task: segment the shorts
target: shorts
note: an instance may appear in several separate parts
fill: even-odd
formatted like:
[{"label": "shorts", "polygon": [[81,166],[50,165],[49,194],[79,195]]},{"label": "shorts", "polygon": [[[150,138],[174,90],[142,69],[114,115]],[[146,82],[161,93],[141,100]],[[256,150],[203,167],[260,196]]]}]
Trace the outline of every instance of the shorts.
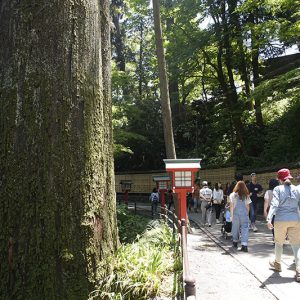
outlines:
[{"label": "shorts", "polygon": [[298,221],[276,221],[276,217],[275,216],[274,229],[274,237],[275,243],[277,243],[283,245],[286,238],[286,235],[288,235],[288,238],[291,245],[299,245],[300,243],[300,222]]}]

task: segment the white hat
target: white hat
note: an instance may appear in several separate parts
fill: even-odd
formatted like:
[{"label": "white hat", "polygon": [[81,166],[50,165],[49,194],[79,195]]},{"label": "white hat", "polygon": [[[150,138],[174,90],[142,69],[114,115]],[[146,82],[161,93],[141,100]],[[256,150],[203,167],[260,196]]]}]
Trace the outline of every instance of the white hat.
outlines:
[{"label": "white hat", "polygon": [[203,181],[202,184],[204,186],[208,185],[208,182],[207,181]]}]

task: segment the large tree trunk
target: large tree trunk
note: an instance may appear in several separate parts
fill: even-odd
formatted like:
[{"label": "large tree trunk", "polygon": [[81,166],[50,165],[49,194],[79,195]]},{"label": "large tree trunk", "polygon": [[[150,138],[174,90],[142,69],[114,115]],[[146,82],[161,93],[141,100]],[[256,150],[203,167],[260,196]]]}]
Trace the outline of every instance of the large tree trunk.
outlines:
[{"label": "large tree trunk", "polygon": [[110,81],[109,0],[71,1],[21,1],[0,1],[0,70],[0,221],[0,287],[2,299],[87,299],[87,295],[95,286],[101,270],[99,262],[117,248],[112,143]]},{"label": "large tree trunk", "polygon": [[160,14],[159,0],[153,0],[154,27],[155,31],[156,47],[158,62],[159,76],[160,86],[161,100],[162,112],[164,131],[164,136],[166,151],[167,158],[174,159],[176,158],[174,139],[173,132],[171,112],[170,101],[168,86],[167,72],[164,52],[162,34]]}]

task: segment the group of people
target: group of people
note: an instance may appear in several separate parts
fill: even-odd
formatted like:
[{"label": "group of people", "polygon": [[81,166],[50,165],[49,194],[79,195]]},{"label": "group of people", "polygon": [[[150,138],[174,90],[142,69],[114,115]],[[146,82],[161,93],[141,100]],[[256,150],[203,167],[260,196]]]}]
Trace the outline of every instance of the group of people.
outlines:
[{"label": "group of people", "polygon": [[[226,213],[223,221],[230,224],[232,239],[234,248],[238,248],[238,242],[241,241],[241,251],[248,252],[248,247],[249,227],[255,232],[257,232],[257,228],[255,224],[259,198],[264,196],[264,205],[263,210],[267,223],[268,228],[272,230],[275,248],[275,259],[270,262],[270,267],[276,271],[281,272],[281,258],[283,251],[283,245],[286,239],[288,239],[294,253],[296,269],[296,281],[300,283],[300,185],[296,186],[292,184],[291,180],[293,177],[288,169],[282,169],[277,172],[277,179],[270,179],[268,188],[265,192],[262,187],[257,181],[257,177],[255,173],[250,174],[251,182],[244,181],[242,175],[237,175],[234,182],[227,189],[223,190],[221,183],[216,183],[213,189],[209,187],[208,181],[203,181],[201,188],[199,182],[195,183],[194,190],[192,194],[192,202],[195,213],[201,208],[201,220],[203,225],[212,226],[212,221],[213,211],[216,215],[216,222],[219,223],[220,213],[224,206]],[[150,197],[152,204],[152,212],[155,213],[159,198],[159,194],[155,188]],[[167,196],[168,209],[174,204],[173,199],[172,190],[169,190]]]},{"label": "group of people", "polygon": [[[275,249],[275,259],[270,261],[270,267],[277,272],[281,272],[281,258],[283,251],[283,245],[286,239],[288,239],[294,253],[296,269],[296,281],[300,283],[300,186],[293,185],[291,181],[292,177],[289,169],[282,169],[277,172],[277,179],[271,179],[269,182],[269,188],[264,192],[262,186],[257,183],[255,172],[251,174],[251,183],[244,182],[242,176],[238,175],[233,185],[229,188],[227,200],[227,206],[229,206],[230,216],[226,221],[231,222],[231,230],[233,245],[234,249],[238,247],[239,239],[241,243],[241,251],[248,252],[248,248],[249,226],[254,232],[258,232],[255,226],[258,198],[264,196],[264,216],[266,219],[268,228],[272,230],[273,234]],[[208,208],[207,203],[214,201],[214,194],[216,186],[213,193],[207,186],[207,182],[203,182],[203,187],[199,192],[199,198],[203,199],[200,210]],[[202,210],[202,222],[204,223],[207,211]],[[209,217],[208,218],[208,224],[211,225]]]}]

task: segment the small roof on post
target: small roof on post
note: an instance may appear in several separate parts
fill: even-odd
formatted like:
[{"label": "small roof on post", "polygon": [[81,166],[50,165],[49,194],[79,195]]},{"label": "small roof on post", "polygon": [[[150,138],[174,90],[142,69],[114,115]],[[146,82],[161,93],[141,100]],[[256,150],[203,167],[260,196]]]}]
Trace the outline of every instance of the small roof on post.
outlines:
[{"label": "small roof on post", "polygon": [[120,184],[132,184],[132,180],[120,180]]},{"label": "small roof on post", "polygon": [[201,167],[200,163],[202,159],[198,158],[199,159],[164,159],[165,164],[166,166],[166,170],[168,171],[178,169],[188,169],[192,170],[195,169],[199,170]]},{"label": "small roof on post", "polygon": [[170,177],[167,175],[154,175],[153,177],[152,175],[153,181],[157,182],[162,181],[170,181]]}]

